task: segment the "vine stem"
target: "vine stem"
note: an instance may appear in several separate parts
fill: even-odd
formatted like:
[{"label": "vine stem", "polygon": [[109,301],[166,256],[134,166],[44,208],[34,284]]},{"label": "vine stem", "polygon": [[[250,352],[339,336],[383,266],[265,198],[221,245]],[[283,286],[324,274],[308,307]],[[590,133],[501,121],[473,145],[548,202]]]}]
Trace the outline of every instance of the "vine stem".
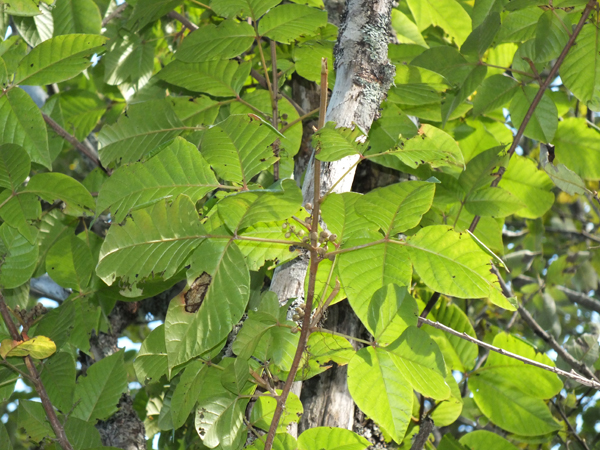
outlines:
[{"label": "vine stem", "polygon": [[473,337],[464,332],[460,332],[441,323],[432,321],[423,317],[418,317],[419,323],[423,323],[473,343],[481,347],[500,354],[522,362],[529,365],[539,368],[576,381],[581,384],[595,389],[600,391],[600,382],[590,379],[584,377],[573,370],[569,372],[565,371],[553,366],[547,365],[511,352],[484,342]]},{"label": "vine stem", "polygon": [[[278,127],[278,90],[277,67],[276,44],[272,39],[270,42],[272,79],[272,91],[271,95],[272,105],[272,125],[277,131]],[[273,144],[273,150],[274,156],[278,158],[273,165],[274,182],[279,180],[279,152],[280,140],[277,138]]]},{"label": "vine stem", "polygon": [[[30,375],[30,379],[41,400],[41,402],[47,417],[59,443],[64,450],[74,450],[67,437],[63,426],[57,417],[56,412],[51,402],[31,357],[26,355],[23,359]],[[8,329],[12,339],[16,341],[23,340],[16,326],[12,320],[11,316],[2,294],[0,292],[0,313]]]},{"label": "vine stem", "polygon": [[[509,159],[513,155],[525,130],[545,92],[553,81],[557,74],[559,69],[582,29],[589,15],[597,4],[597,0],[590,0],[584,9],[581,17],[569,39],[548,75],[544,83],[541,85],[528,110],[521,125],[518,130],[508,151]],[[498,176],[491,184],[492,187],[497,187],[503,176],[506,170],[505,166],[501,166],[498,171]],[[480,219],[480,215],[476,215],[473,219],[468,231],[474,232]]]},{"label": "vine stem", "polygon": [[[272,450],[273,443],[278,425],[281,418],[286,401],[295,379],[311,330],[311,314],[315,291],[316,278],[319,261],[317,252],[318,244],[318,238],[317,234],[319,222],[320,200],[320,177],[321,169],[319,160],[314,157],[314,198],[312,220],[311,242],[310,255],[309,281],[305,306],[305,313],[296,353],[281,394],[277,399],[277,404],[265,443],[264,450]],[[328,66],[326,57],[321,60],[321,81],[320,112],[318,126],[319,130],[324,126],[327,107]]]}]

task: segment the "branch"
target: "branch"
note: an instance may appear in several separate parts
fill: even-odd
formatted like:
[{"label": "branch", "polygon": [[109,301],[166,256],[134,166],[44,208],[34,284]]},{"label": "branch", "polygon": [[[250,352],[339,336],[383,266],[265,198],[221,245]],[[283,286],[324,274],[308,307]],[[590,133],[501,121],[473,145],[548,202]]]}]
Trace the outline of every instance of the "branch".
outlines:
[{"label": "branch", "polygon": [[585,450],[591,450],[585,441],[585,440],[580,437],[575,429],[569,421],[568,418],[560,407],[556,402],[553,401],[551,402],[562,418],[566,424],[568,428],[571,433],[581,445]]},{"label": "branch", "polygon": [[[535,110],[547,89],[554,80],[560,67],[574,43],[577,37],[581,31],[589,15],[597,4],[597,0],[590,0],[584,9],[581,17],[567,43],[549,73],[545,81],[540,87],[529,108],[520,127],[519,128],[508,151],[509,159],[513,155]],[[505,166],[501,166],[498,171],[498,175],[491,184],[492,187],[497,187],[503,176],[506,170]],[[475,215],[469,229],[473,233],[480,219],[480,215]]]},{"label": "branch", "polygon": [[107,16],[102,20],[102,27],[104,27],[112,20],[116,17],[120,15],[126,8],[128,5],[127,3],[123,3],[113,10],[113,12]]},{"label": "branch", "polygon": [[424,416],[421,421],[419,431],[415,438],[411,447],[411,450],[422,450],[424,447],[428,439],[430,434],[433,430],[434,426],[434,421],[428,416]]},{"label": "branch", "polygon": [[[293,362],[280,396],[277,399],[277,404],[265,443],[264,450],[271,450],[278,425],[282,415],[285,404],[293,383],[301,361],[311,330],[311,314],[315,291],[316,278],[319,261],[317,250],[319,246],[318,236],[317,232],[319,224],[320,199],[320,189],[314,189],[314,200],[312,212],[312,225],[311,229],[315,230],[310,233],[311,238],[310,259],[310,267],[308,288],[305,305],[305,313],[298,345]],[[321,104],[318,128],[322,128],[325,123],[325,118],[327,106],[327,80],[328,74],[327,59],[323,57],[321,67]],[[320,186],[320,177],[321,169],[319,160],[315,157],[314,186]]]},{"label": "branch", "polygon": [[592,379],[588,379],[577,373],[573,370],[569,372],[539,362],[508,351],[479,340],[467,334],[455,330],[441,323],[432,321],[422,317],[417,318],[421,322],[475,344],[481,347],[538,368],[555,373],[558,375],[571,379],[581,384],[595,389],[600,391],[600,382]]},{"label": "branch", "polygon": [[103,170],[108,173],[106,169],[102,166],[97,155],[93,151],[77,140],[74,136],[70,134],[64,129],[48,115],[44,113],[41,113],[46,123],[60,136],[66,140],[84,155],[88,157],[95,165],[99,167]]},{"label": "branch", "polygon": [[[42,382],[39,374],[30,355],[23,358],[30,375],[35,389],[39,396],[49,422],[56,436],[57,440],[64,450],[74,450],[67,437],[63,427],[58,418]],[[21,341],[22,337],[12,319],[9,311],[2,294],[0,294],[0,312],[8,329],[12,339],[16,341]]]}]

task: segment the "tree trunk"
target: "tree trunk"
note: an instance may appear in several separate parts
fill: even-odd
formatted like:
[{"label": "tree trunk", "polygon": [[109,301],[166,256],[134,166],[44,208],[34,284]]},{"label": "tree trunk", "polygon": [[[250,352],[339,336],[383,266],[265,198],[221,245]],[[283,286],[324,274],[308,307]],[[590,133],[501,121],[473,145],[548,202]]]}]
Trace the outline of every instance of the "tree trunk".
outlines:
[{"label": "tree trunk", "polygon": [[[395,69],[387,57],[387,48],[391,25],[392,0],[349,0],[344,12],[334,53],[335,57],[336,81],[325,119],[343,127],[352,127],[356,124],[367,133],[379,113],[379,108],[393,80]],[[346,368],[331,369],[307,384],[303,397],[305,404],[305,413],[300,426],[300,430],[317,426],[332,426],[352,429],[354,421],[354,404],[347,388]],[[274,275],[271,288],[284,304],[289,298],[304,298],[304,282],[309,258],[301,257],[278,268]],[[333,192],[347,192],[351,189],[358,157],[352,156],[331,163],[322,163],[321,183],[320,190],[323,195],[348,171],[344,179],[338,183]],[[330,310],[330,323],[334,322],[334,328],[348,334],[358,334],[360,327],[358,320],[347,304],[343,303]],[[312,201],[314,189],[311,162],[308,168],[303,186],[303,197],[305,202]]]}]

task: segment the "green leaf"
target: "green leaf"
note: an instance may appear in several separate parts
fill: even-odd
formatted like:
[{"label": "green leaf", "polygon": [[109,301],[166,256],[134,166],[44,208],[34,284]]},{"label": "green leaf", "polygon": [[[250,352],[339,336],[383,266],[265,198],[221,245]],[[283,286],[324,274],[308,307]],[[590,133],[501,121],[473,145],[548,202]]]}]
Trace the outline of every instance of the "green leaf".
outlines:
[{"label": "green leaf", "polygon": [[560,163],[557,165],[550,164],[545,164],[544,168],[549,177],[551,178],[555,185],[565,192],[571,195],[580,194],[584,194],[588,192],[585,182],[574,172],[567,168],[564,164]]},{"label": "green leaf", "polygon": [[[272,421],[277,402],[276,398],[262,396],[257,399],[250,413],[250,423],[255,426],[263,430],[268,431]],[[285,433],[289,424],[299,422],[300,418],[304,411],[303,406],[296,394],[290,392],[286,401],[282,415],[277,428],[277,433]],[[276,390],[277,394],[281,394],[281,390]]]},{"label": "green leaf", "polygon": [[41,379],[52,403],[57,409],[64,411],[68,411],[72,408],[76,376],[76,362],[74,357],[70,352],[64,351],[59,351],[44,362],[44,369],[40,374]]},{"label": "green leaf", "polygon": [[126,220],[124,224],[111,227],[100,251],[99,262],[96,271],[99,277],[109,286],[120,276],[123,282],[133,284],[151,275],[161,274],[167,280],[181,269],[192,250],[199,245],[205,232],[194,206],[189,197],[181,195],[174,200],[172,204],[162,201],[148,208],[133,212],[131,219]]},{"label": "green leaf", "polygon": [[[6,444],[6,450],[13,450],[13,448],[10,436],[7,431],[5,425],[2,423],[0,423],[0,440]],[[11,391],[12,393],[12,388]]]},{"label": "green leaf", "polygon": [[600,33],[597,27],[590,23],[583,26],[581,31],[577,38],[577,44],[570,49],[560,69],[560,76],[565,86],[585,105],[594,111],[600,111],[600,58],[598,57],[600,50]]},{"label": "green leaf", "polygon": [[[195,427],[205,446],[213,448],[220,444],[225,448],[240,448],[245,441],[247,433],[244,421],[244,414],[249,398],[241,398],[225,389],[220,382],[222,371],[214,368],[209,368],[209,372],[205,382],[207,388],[201,390],[198,400],[198,406],[196,410]],[[252,394],[256,386],[249,383],[242,393],[246,395]],[[221,362],[221,366],[226,367],[233,362],[233,358],[226,358]]]},{"label": "green leaf", "polygon": [[449,369],[445,379],[446,384],[450,387],[451,395],[448,399],[441,401],[440,403],[431,414],[432,419],[436,425],[441,427],[453,424],[461,415],[463,408],[463,403],[462,394],[460,389],[450,370]]},{"label": "green leaf", "polygon": [[476,91],[476,90],[483,81],[487,73],[487,67],[482,65],[475,65],[461,84],[458,90],[447,92],[445,97],[441,104],[442,126],[445,126],[448,120],[452,119],[455,112],[472,93]]},{"label": "green leaf", "polygon": [[80,89],[74,89],[52,96],[58,100],[62,116],[63,123],[61,124],[67,131],[75,136],[79,141],[83,141],[92,132],[107,109],[106,103],[99,98],[98,95],[89,91]]},{"label": "green leaf", "polygon": [[532,219],[543,216],[554,204],[554,194],[550,191],[553,186],[552,181],[545,172],[537,168],[537,163],[528,158],[513,154],[511,158],[499,186],[508,191],[515,197],[519,199],[526,206],[518,211],[519,216]]},{"label": "green leaf", "polygon": [[508,159],[500,146],[485,151],[474,157],[467,165],[465,171],[461,173],[458,180],[460,186],[464,192],[468,195],[482,188],[489,186],[493,180],[497,177],[496,168],[504,165],[504,161]]},{"label": "green leaf", "polygon": [[94,267],[94,262],[90,248],[86,244],[83,240],[74,235],[68,235],[57,242],[54,246],[50,248],[46,257],[46,270],[52,279],[61,286],[83,292],[90,280]]},{"label": "green leaf", "polygon": [[392,11],[392,17],[391,21],[392,27],[396,33],[399,43],[410,44],[416,44],[426,48],[430,47],[428,46],[415,23],[399,10],[394,8]]},{"label": "green leaf", "polygon": [[501,20],[499,12],[493,11],[488,14],[483,22],[477,26],[467,38],[461,47],[461,53],[467,55],[471,54],[476,55],[481,58],[492,43],[501,26]]},{"label": "green leaf", "polygon": [[41,2],[40,4],[39,14],[34,16],[21,16],[13,15],[12,19],[18,33],[29,46],[34,47],[51,38],[53,34],[54,23],[50,8]]},{"label": "green leaf", "polygon": [[98,419],[102,420],[108,417],[117,411],[117,405],[122,394],[127,388],[127,378],[123,359],[124,355],[124,351],[119,351],[92,364],[89,368],[85,377],[79,377],[74,396],[75,402],[79,402],[72,413],[72,417],[87,421]]},{"label": "green leaf", "polygon": [[151,382],[157,382],[161,376],[167,373],[168,367],[167,354],[165,340],[165,326],[161,324],[153,330],[149,334],[144,341],[134,361],[134,367],[136,375],[139,381],[144,384]]},{"label": "green leaf", "polygon": [[31,277],[37,264],[39,250],[37,244],[32,244],[14,228],[5,223],[0,226],[0,238],[2,242],[0,246],[0,254],[4,258],[0,267],[0,283],[4,289],[9,289],[15,288],[27,282]]},{"label": "green leaf", "polygon": [[35,47],[19,64],[15,78],[15,84],[43,85],[61,82],[73,78],[91,65],[91,60],[87,57],[99,51],[107,40],[107,38],[99,35],[72,34],[55,37],[44,42]]},{"label": "green leaf", "polygon": [[39,5],[39,0],[37,3],[33,0],[11,0],[11,2],[6,4],[6,13],[16,16],[34,16],[40,14]]},{"label": "green leaf", "polygon": [[104,126],[98,136],[100,147],[99,154],[103,165],[108,165],[112,163],[120,164],[136,162],[143,156],[147,154],[160,145],[171,140],[182,133],[186,128],[174,112],[170,102],[163,100],[155,100],[134,104],[128,107],[125,114],[120,117],[117,123],[111,126]]},{"label": "green leaf", "polygon": [[17,88],[13,88],[0,95],[0,141],[4,144],[10,143],[20,145],[26,150],[32,161],[41,164],[47,168],[51,168],[51,163],[48,145],[48,139],[44,120],[38,108],[29,95],[22,90]]},{"label": "green leaf", "polygon": [[349,237],[360,232],[369,231],[373,232],[377,231],[377,227],[375,223],[361,215],[357,214],[355,207],[357,202],[361,200],[363,196],[357,193],[349,192],[340,194],[334,193],[330,194],[325,197],[321,205],[322,217],[327,226],[327,229],[338,236],[338,242],[344,244]]},{"label": "green leaf", "polygon": [[249,372],[250,368],[247,360],[240,358],[236,358],[233,364],[229,365],[223,372],[221,378],[221,385],[234,394],[240,395],[250,375]]},{"label": "green leaf", "polygon": [[[418,130],[416,126],[405,113],[403,113],[400,108],[390,103],[386,102],[382,104],[383,110],[379,119],[374,122],[369,132],[369,143],[371,147],[369,153],[380,153],[392,149],[402,143],[401,138],[409,139],[415,136]],[[381,157],[372,159],[376,162],[380,161]]]},{"label": "green leaf", "polygon": [[447,226],[439,225],[424,228],[408,239],[406,244],[412,264],[424,283],[432,289],[443,294],[461,298],[489,298],[491,302],[505,309],[515,310],[514,306],[502,294],[497,278],[489,270],[491,262],[489,256],[479,248],[478,244],[468,235],[463,233],[457,233]]},{"label": "green leaf", "polygon": [[229,20],[225,20],[218,27],[212,24],[204,26],[195,31],[186,37],[176,54],[176,59],[189,63],[199,63],[216,59],[223,60],[235,57],[247,50],[253,44],[255,34],[253,28],[248,23]]},{"label": "green leaf", "polygon": [[[411,418],[414,394],[412,386],[401,376],[395,363],[392,354],[381,349],[367,347],[360,350],[350,362],[348,368],[348,387],[353,399],[361,410],[372,419],[389,435],[397,442],[402,442]],[[369,385],[369,389],[364,388]]]},{"label": "green leaf", "polygon": [[158,19],[174,9],[178,6],[183,3],[183,0],[138,0],[134,5],[134,9],[127,24],[127,28],[134,30],[132,31],[138,30],[144,27],[148,24]]},{"label": "green leaf", "polygon": [[235,233],[249,226],[262,222],[279,221],[289,218],[299,210],[302,204],[302,193],[294,180],[287,179],[280,182],[280,189],[276,189],[245,191],[229,195],[218,203],[218,211],[224,223]]},{"label": "green leaf", "polygon": [[384,349],[389,352],[394,363],[401,376],[409,382],[413,388],[425,396],[439,400],[447,399],[450,395],[450,389],[444,380],[446,376],[446,368],[442,354],[437,346],[425,331],[415,326],[409,326],[397,340]]},{"label": "green leaf", "polygon": [[543,8],[533,7],[525,8],[510,12],[504,19],[499,33],[497,37],[497,43],[512,42],[523,42],[535,37],[536,30],[539,19],[544,13]]},{"label": "green leaf", "polygon": [[52,203],[58,199],[64,202],[63,214],[78,216],[92,215],[95,208],[95,203],[93,198],[87,189],[80,183],[73,178],[61,173],[39,173],[31,178],[24,191],[25,192],[35,194],[47,202]]},{"label": "green leaf", "polygon": [[298,437],[298,450],[320,450],[324,448],[328,450],[364,450],[372,444],[364,438],[349,430],[340,428],[326,427],[315,427],[306,430]]},{"label": "green leaf", "polygon": [[[321,78],[321,59],[326,57],[328,61],[333,61],[333,54],[334,42],[326,40],[310,40],[294,46],[294,52],[293,54],[296,72],[300,76],[316,83],[320,86]],[[328,88],[333,89],[335,82],[335,71],[330,70],[328,80]]]},{"label": "green leaf", "polygon": [[285,4],[274,8],[263,17],[259,23],[258,32],[261,36],[265,36],[271,39],[285,44],[289,44],[300,37],[316,33],[317,29],[327,24],[327,13],[321,10],[302,5],[290,4]]},{"label": "green leaf", "polygon": [[276,159],[270,146],[275,140],[277,136],[271,130],[252,118],[247,116],[234,115],[229,117],[223,122],[216,126],[209,129],[204,135],[201,145],[201,153],[207,161],[214,169],[219,176],[226,180],[247,185],[255,175],[271,166]]},{"label": "green leaf", "polygon": [[108,448],[102,446],[100,434],[93,423],[87,422],[73,417],[69,417],[64,425],[66,435],[74,448],[81,449],[89,449],[101,446],[102,450],[106,450]]},{"label": "green leaf", "polygon": [[224,340],[243,315],[250,296],[250,274],[241,252],[231,240],[215,240],[204,241],[191,256],[191,267],[188,272],[188,279],[193,280],[205,273],[210,276],[210,283],[198,310],[192,313],[186,311],[187,290],[171,301],[165,322],[165,334],[170,372],[177,366],[216,347]]},{"label": "green leaf", "polygon": [[465,206],[468,211],[475,215],[483,216],[504,217],[516,213],[526,205],[508,191],[498,187],[485,187],[473,192],[466,197]]},{"label": "green leaf", "polygon": [[484,430],[476,430],[461,437],[459,442],[464,445],[473,450],[487,450],[492,448],[496,450],[517,450],[517,447],[512,444],[497,434]]},{"label": "green leaf", "polygon": [[239,15],[250,17],[255,21],[256,21],[271,8],[279,4],[282,0],[213,0],[210,5],[215,13],[223,17],[232,18]]},{"label": "green leaf", "polygon": [[418,308],[415,300],[409,293],[406,287],[400,287],[394,284],[389,284],[376,291],[372,298],[368,307],[367,320],[361,317],[367,328],[375,338],[379,345],[385,346],[398,338],[407,327],[417,325]]},{"label": "green leaf", "polygon": [[[364,318],[368,317],[369,304],[375,292],[382,287],[392,283],[402,286],[407,286],[411,283],[412,270],[407,249],[402,245],[389,242],[385,242],[338,255],[340,279],[353,309],[358,316]],[[355,235],[343,244],[342,249],[371,243],[382,238],[379,233],[365,232]],[[362,321],[368,324],[368,319]]]},{"label": "green leaf", "polygon": [[405,142],[403,148],[397,149],[393,152],[402,162],[412,168],[417,168],[419,165],[427,163],[432,167],[455,166],[464,166],[464,161],[462,153],[456,141],[449,135],[440,129],[424,123],[419,130],[419,134]]},{"label": "green leaf", "polygon": [[25,429],[28,436],[35,442],[39,442],[46,437],[54,438],[54,433],[46,417],[43,407],[41,403],[23,399],[20,399],[17,412],[18,416],[17,422],[19,426]]},{"label": "green leaf", "polygon": [[32,338],[21,342],[10,339],[3,340],[0,349],[0,355],[4,359],[11,357],[21,357],[30,356],[36,359],[44,359],[49,357],[56,352],[56,346],[54,342],[47,337],[43,336],[36,336]]},{"label": "green leaf", "polygon": [[17,229],[30,243],[34,244],[37,238],[38,230],[35,226],[30,224],[30,221],[39,220],[42,212],[40,203],[37,197],[33,194],[26,194],[14,195],[10,190],[4,190],[0,195],[0,216],[4,222]]},{"label": "green leaf", "polygon": [[6,188],[12,191],[17,191],[21,185],[29,175],[31,164],[30,158],[25,150],[21,146],[14,144],[4,144],[0,146],[0,187]]},{"label": "green leaf", "polygon": [[[428,332],[431,337],[438,345],[443,354],[448,369],[464,372],[473,369],[478,355],[478,350],[477,345],[453,335],[448,334],[443,331],[424,324],[423,329]],[[444,301],[438,301],[435,308],[431,312],[435,320],[453,329],[466,334],[474,338],[477,338],[476,334],[467,315],[455,304]]]},{"label": "green leaf", "polygon": [[494,110],[506,104],[511,100],[518,90],[519,83],[512,78],[501,74],[495,74],[485,79],[478,90],[473,102],[473,115],[479,115]]},{"label": "green leaf", "polygon": [[54,36],[79,33],[88,34],[100,34],[102,18],[97,4],[92,0],[56,0],[55,6],[52,10],[52,16],[54,20]]},{"label": "green leaf", "polygon": [[471,18],[463,8],[459,2],[455,0],[427,0],[423,1],[415,0],[409,0],[408,5],[420,31],[424,30],[430,25],[438,26],[448,33],[459,46],[463,44],[471,31]]},{"label": "green leaf", "polygon": [[564,164],[578,175],[585,179],[594,180],[600,180],[600,134],[596,131],[588,127],[584,118],[568,118],[560,122],[554,142],[555,146],[555,150],[558,161]]},{"label": "green leaf", "polygon": [[104,82],[110,85],[118,85],[122,83],[135,83],[139,80],[146,80],[150,78],[153,72],[154,66],[155,36],[151,30],[147,33],[132,33],[125,30],[121,29],[115,39],[111,41],[106,54],[103,58],[105,67],[104,74]]},{"label": "green leaf", "polygon": [[417,226],[421,220],[422,216],[431,208],[435,190],[435,184],[426,182],[411,181],[392,184],[383,188],[376,189],[361,197],[355,204],[356,212],[379,226],[387,237],[394,236]]},{"label": "green leaf", "polygon": [[174,197],[182,194],[188,196],[195,203],[207,194],[220,186],[208,164],[194,146],[181,137],[177,138],[164,146],[162,150],[144,162],[138,162],[116,170],[101,186],[97,201],[97,215],[109,208],[113,214],[115,222],[121,223],[132,209],[150,205],[165,198]]},{"label": "green leaf", "polygon": [[200,92],[221,97],[236,97],[239,93],[250,72],[251,66],[250,62],[239,64],[235,61],[227,60],[218,60],[195,63],[186,63],[175,60],[161,70],[157,75],[157,77],[167,82],[194,92]]},{"label": "green leaf", "polygon": [[336,124],[332,122],[328,122],[325,126],[316,132],[313,136],[313,148],[315,148],[317,159],[324,161],[335,161],[350,155],[362,154],[366,149],[366,138],[359,127],[349,128],[342,127],[336,128]]},{"label": "green leaf", "polygon": [[[558,112],[554,103],[546,93],[536,108],[524,132],[525,136],[545,143],[549,143],[553,140],[558,124]],[[519,129],[531,104],[538,90],[535,86],[527,86],[515,93],[509,108],[513,125]]]},{"label": "green leaf", "polygon": [[568,41],[572,27],[569,15],[564,11],[558,9],[545,11],[539,19],[537,24],[535,36],[535,45],[536,61],[549,61],[558,57]]},{"label": "green leaf", "polygon": [[[185,369],[181,376],[180,380],[176,387],[171,400],[171,411],[174,429],[181,428],[194,408],[199,395],[202,389],[206,384],[206,378],[209,371],[208,366],[200,360],[194,360]],[[167,368],[165,363],[165,373]]]}]

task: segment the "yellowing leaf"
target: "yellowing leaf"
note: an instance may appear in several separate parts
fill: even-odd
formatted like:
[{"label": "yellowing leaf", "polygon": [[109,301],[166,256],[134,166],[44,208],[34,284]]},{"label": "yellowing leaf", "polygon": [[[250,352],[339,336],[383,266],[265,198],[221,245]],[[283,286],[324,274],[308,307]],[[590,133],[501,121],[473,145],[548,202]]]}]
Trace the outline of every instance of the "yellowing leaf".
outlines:
[{"label": "yellowing leaf", "polygon": [[42,359],[47,358],[56,352],[56,346],[54,342],[45,336],[37,336],[25,341],[16,341],[9,339],[3,340],[0,346],[0,354],[3,358],[10,357],[19,357],[30,356],[37,359]]}]

